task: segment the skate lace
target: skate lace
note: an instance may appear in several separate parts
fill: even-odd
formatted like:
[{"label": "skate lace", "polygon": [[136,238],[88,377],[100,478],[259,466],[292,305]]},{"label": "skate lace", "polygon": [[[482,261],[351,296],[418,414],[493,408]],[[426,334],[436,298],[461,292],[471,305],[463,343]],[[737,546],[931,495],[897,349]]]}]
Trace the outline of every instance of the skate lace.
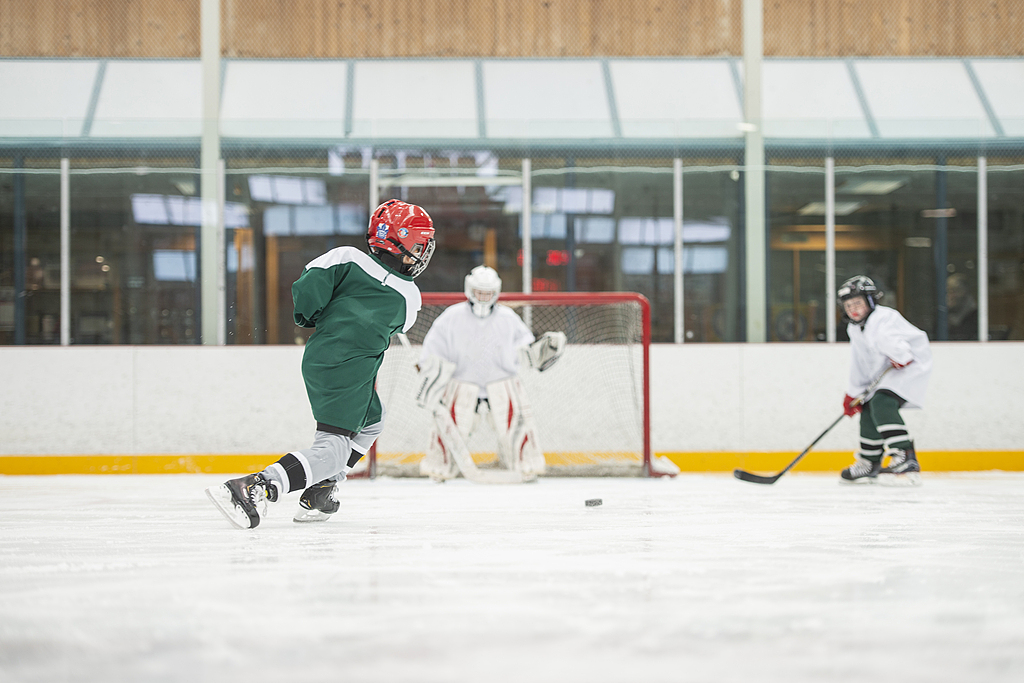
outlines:
[{"label": "skate lace", "polygon": [[890,462],[889,467],[894,467],[903,464],[907,459],[907,455],[905,451],[901,450],[893,450],[887,454],[890,458]]},{"label": "skate lace", "polygon": [[865,459],[858,458],[854,464],[850,467],[850,471],[853,476],[860,476],[868,474],[873,470],[873,463]]},{"label": "skate lace", "polygon": [[249,489],[249,497],[252,503],[259,511],[261,517],[265,517],[268,509],[268,498],[266,488],[269,484],[256,483]]}]

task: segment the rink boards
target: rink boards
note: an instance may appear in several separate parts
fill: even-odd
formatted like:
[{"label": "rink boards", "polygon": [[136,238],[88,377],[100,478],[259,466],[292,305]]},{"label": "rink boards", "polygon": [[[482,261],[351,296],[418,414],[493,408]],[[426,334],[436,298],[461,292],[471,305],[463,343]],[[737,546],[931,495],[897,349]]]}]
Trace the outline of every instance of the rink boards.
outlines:
[{"label": "rink boards", "polygon": [[[0,401],[0,474],[107,472],[159,473],[248,471],[265,466],[287,452],[308,445],[314,428],[300,374],[301,347],[280,346],[238,347],[37,347],[0,349],[0,375],[5,379]],[[842,344],[726,344],[718,345],[653,345],[652,350],[652,452],[668,457],[684,471],[775,470],[786,464],[836,418],[842,407],[849,348]],[[926,471],[1024,470],[1024,427],[1017,410],[1024,402],[1024,342],[934,344],[935,369],[925,411],[904,411]],[[848,464],[858,437],[854,420],[843,420],[799,466],[802,471],[834,471]],[[553,465],[577,451],[550,438],[543,449]],[[585,380],[571,387],[583,400],[595,400]],[[413,459],[426,445],[398,451]]]},{"label": "rink boards", "polygon": [[[143,455],[0,455],[0,475],[85,474],[128,474],[243,473],[261,470],[279,458],[280,454]],[[655,453],[670,459],[684,472],[730,472],[737,467],[752,471],[777,472],[790,462],[797,451],[756,453]],[[925,472],[992,471],[1024,471],[1024,451],[932,451],[918,453]],[[837,473],[852,462],[850,451],[815,452],[800,461],[793,471],[798,472]],[[576,454],[545,453],[549,467],[571,462],[576,458]],[[403,464],[408,466],[419,462],[422,454],[408,454]],[[478,462],[485,464],[493,460],[493,454],[474,454]]]}]

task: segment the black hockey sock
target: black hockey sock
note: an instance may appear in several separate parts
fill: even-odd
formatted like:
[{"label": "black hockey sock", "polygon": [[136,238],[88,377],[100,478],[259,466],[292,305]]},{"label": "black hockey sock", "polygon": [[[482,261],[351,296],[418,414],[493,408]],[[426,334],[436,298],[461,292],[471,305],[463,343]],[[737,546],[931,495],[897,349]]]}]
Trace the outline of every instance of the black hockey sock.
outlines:
[{"label": "black hockey sock", "polygon": [[283,469],[287,476],[287,492],[303,490],[307,487],[308,483],[306,479],[305,470],[301,461],[294,454],[290,453],[281,458],[276,464]]}]

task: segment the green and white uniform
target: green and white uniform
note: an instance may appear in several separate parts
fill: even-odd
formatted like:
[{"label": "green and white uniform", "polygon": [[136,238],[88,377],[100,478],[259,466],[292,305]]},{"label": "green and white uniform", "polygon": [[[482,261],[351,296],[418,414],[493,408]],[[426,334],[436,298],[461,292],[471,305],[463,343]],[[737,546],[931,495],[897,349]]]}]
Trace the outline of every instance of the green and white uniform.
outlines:
[{"label": "green and white uniform", "polygon": [[290,452],[261,473],[283,493],[304,489],[317,482],[343,480],[383,430],[383,408],[375,389],[376,376],[392,334],[412,328],[421,305],[420,292],[410,277],[386,267],[375,257],[351,247],[339,247],[310,262],[292,288],[296,325],[316,328],[304,349],[302,371],[317,428],[311,448]]},{"label": "green and white uniform", "polygon": [[377,258],[352,247],[338,247],[310,262],[292,287],[295,323],[301,327],[316,327],[305,348],[302,363],[302,372],[314,417],[319,423],[357,433],[368,425],[379,422],[382,415],[381,404],[375,390],[376,376],[391,338],[395,333],[411,329],[421,305],[420,293],[412,278],[385,267]]},{"label": "green and white uniform", "polygon": [[900,412],[902,408],[920,408],[924,406],[925,394],[932,369],[932,355],[927,334],[910,323],[896,310],[878,304],[861,323],[852,322],[847,327],[851,349],[851,364],[847,393],[851,396],[859,395],[868,388],[873,380],[894,360],[905,367],[890,370],[864,401],[860,421],[860,454],[867,459],[880,459],[892,449],[906,449],[911,447],[912,440]]}]

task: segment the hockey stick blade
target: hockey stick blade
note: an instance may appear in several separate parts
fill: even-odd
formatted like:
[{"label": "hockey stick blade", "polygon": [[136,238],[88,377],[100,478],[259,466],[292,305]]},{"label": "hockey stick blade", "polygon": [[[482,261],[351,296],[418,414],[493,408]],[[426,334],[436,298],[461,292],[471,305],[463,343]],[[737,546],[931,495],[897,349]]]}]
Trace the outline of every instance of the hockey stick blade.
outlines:
[{"label": "hockey stick blade", "polygon": [[738,479],[752,483],[767,484],[773,484],[791,469],[832,429],[846,416],[842,414],[827,428],[791,462],[781,471],[775,475],[771,476],[764,476],[754,475],[738,469],[734,471],[734,476]]},{"label": "hockey stick blade", "polygon": [[[740,480],[753,483],[770,485],[774,483],[791,469],[827,434],[846,416],[844,412],[820,434],[791,462],[780,472],[772,476],[765,476],[755,475],[740,469],[734,469],[734,477]],[[866,391],[854,401],[854,405],[858,405],[863,402],[872,389],[878,385],[883,377],[888,373],[891,367],[887,367],[871,384]]]},{"label": "hockey stick blade", "polygon": [[758,484],[763,484],[770,485],[775,483],[781,476],[781,474],[770,476],[763,476],[750,473],[741,469],[734,469],[733,473],[734,477],[740,480]]}]

